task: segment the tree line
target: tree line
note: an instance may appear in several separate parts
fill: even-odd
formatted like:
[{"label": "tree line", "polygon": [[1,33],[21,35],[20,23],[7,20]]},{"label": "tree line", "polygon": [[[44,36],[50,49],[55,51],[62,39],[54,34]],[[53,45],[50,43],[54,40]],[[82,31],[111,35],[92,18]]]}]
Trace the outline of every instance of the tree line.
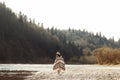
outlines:
[{"label": "tree line", "polygon": [[120,46],[120,40],[115,42],[113,38],[109,39],[108,39],[104,36],[101,35],[101,33],[96,33],[96,34],[89,32],[85,30],[77,30],[69,28],[68,30],[60,30],[54,27],[45,29],[43,23],[36,23],[34,19],[28,19],[26,15],[21,12],[18,14],[14,13],[10,8],[6,7],[5,3],[0,3],[0,63],[53,63],[55,58],[55,53],[58,51],[60,51],[64,58],[67,63],[95,63],[95,58],[92,54],[92,51],[97,48],[104,46],[104,45],[109,46],[115,48],[119,48]]}]

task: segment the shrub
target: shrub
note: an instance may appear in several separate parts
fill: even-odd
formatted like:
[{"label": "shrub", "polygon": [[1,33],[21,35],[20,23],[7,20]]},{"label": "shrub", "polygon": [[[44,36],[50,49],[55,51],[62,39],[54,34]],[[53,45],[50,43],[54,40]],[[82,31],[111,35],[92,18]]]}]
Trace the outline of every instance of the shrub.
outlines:
[{"label": "shrub", "polygon": [[101,47],[103,48],[98,48],[93,51],[94,56],[96,56],[98,63],[99,64],[120,64],[120,49],[113,49],[109,47]]}]

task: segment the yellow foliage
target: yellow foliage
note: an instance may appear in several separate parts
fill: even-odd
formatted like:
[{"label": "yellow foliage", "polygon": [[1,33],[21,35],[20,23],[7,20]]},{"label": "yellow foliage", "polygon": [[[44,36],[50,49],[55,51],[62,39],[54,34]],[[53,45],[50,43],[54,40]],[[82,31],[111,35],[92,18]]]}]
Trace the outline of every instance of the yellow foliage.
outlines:
[{"label": "yellow foliage", "polygon": [[113,49],[109,47],[101,47],[103,48],[98,48],[93,51],[94,56],[96,56],[98,63],[99,64],[120,64],[120,49]]}]

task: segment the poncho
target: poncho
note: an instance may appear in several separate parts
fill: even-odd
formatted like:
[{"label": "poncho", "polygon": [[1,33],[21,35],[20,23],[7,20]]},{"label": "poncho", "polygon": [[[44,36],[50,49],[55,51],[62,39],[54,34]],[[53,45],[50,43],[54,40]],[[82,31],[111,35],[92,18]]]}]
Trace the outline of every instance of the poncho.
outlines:
[{"label": "poncho", "polygon": [[62,56],[61,56],[57,58],[56,58],[53,66],[53,70],[55,70],[59,68],[62,68],[60,69],[65,70],[65,64],[64,60]]}]

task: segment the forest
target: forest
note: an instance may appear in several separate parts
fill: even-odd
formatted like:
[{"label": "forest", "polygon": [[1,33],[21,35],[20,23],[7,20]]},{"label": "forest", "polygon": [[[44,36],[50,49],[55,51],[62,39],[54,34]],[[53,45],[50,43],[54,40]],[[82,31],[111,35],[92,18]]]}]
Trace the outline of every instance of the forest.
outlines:
[{"label": "forest", "polygon": [[94,50],[101,47],[106,46],[113,48],[119,48],[120,46],[120,40],[116,41],[115,42],[114,38],[107,39],[104,35],[101,34],[101,32],[95,33],[89,32],[86,30],[77,30],[69,28],[68,30],[62,30],[58,29],[53,26],[52,28],[44,28],[44,24],[42,23],[36,23],[34,19],[28,19],[26,15],[21,12],[20,11],[18,15],[5,5],[5,3],[0,3],[0,63],[31,63],[38,64],[53,63],[55,58],[55,54],[58,50],[61,53],[64,58],[66,63],[79,64],[92,64],[97,62],[97,61],[93,53],[93,49]]}]

